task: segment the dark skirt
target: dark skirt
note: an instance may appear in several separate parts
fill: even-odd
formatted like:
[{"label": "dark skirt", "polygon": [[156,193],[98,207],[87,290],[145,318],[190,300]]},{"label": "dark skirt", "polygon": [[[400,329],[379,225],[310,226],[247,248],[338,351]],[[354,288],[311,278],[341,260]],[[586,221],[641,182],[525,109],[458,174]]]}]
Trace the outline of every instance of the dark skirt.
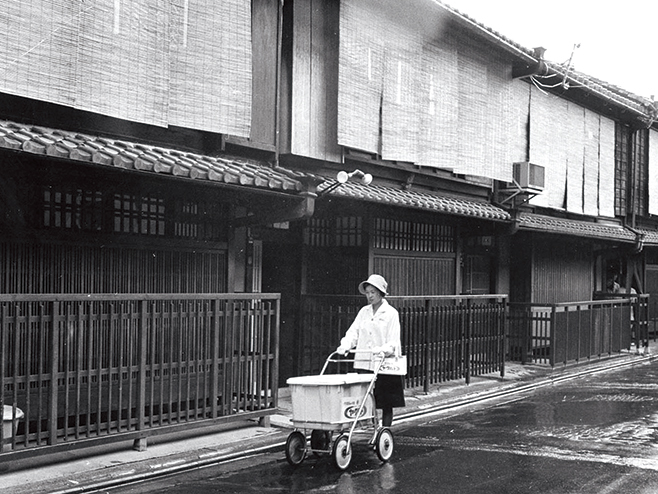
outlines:
[{"label": "dark skirt", "polygon": [[379,409],[395,407],[405,407],[404,390],[404,376],[392,375],[378,374],[375,384],[374,393],[377,408]]}]

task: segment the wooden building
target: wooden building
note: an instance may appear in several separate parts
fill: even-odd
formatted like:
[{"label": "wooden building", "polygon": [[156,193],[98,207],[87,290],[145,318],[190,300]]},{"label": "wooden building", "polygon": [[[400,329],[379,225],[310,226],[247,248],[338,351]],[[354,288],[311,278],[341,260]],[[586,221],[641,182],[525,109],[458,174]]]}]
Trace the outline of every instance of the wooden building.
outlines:
[{"label": "wooden building", "polygon": [[13,0],[0,9],[0,23],[7,38],[0,48],[0,162],[3,166],[0,259],[0,294],[195,294],[257,292],[281,293],[279,381],[301,372],[294,349],[301,336],[319,329],[303,327],[299,303],[304,294],[352,295],[370,272],[386,276],[393,295],[509,294],[512,301],[545,303],[587,300],[604,291],[611,272],[641,293],[658,293],[658,126],[653,102],[544,59],[543,49],[528,49],[436,0],[249,0],[197,1],[164,0],[71,2],[63,0]]},{"label": "wooden building", "polygon": [[[302,293],[356,293],[356,283],[370,272],[383,272],[396,295],[509,293],[511,301],[541,303],[588,301],[605,291],[609,277],[616,276],[624,288],[633,286],[639,293],[655,292],[656,207],[652,198],[658,194],[651,170],[658,165],[655,103],[546,59],[542,48],[528,49],[439,2],[404,2],[364,0],[295,0],[284,5],[282,132],[280,162],[287,167],[324,176],[314,216],[295,235],[304,242],[298,286]],[[336,173],[359,171],[345,184],[336,184]],[[375,177],[371,185],[362,184],[363,173]],[[296,327],[296,331],[305,332],[313,328]]]}]

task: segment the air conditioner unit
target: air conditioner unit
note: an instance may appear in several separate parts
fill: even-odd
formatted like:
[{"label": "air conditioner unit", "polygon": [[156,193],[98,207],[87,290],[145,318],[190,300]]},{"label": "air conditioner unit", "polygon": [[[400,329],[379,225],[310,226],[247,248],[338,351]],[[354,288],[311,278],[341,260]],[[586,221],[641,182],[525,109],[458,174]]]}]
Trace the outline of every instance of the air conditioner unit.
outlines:
[{"label": "air conditioner unit", "polygon": [[545,170],[543,166],[538,165],[528,162],[515,162],[513,165],[513,178],[522,189],[532,191],[543,191],[545,184]]}]

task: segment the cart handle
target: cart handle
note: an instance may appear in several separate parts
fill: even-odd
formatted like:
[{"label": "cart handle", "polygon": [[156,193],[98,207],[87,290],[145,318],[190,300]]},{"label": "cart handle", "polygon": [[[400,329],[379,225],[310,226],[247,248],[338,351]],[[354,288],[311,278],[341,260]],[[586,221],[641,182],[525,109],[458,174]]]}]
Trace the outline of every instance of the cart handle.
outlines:
[{"label": "cart handle", "polygon": [[[355,362],[355,358],[349,359],[344,359],[332,358],[335,356],[340,356],[342,355],[334,350],[327,358],[320,373],[320,376],[324,374],[329,363],[332,362],[336,363],[339,362]],[[347,353],[357,354],[358,353],[366,353],[376,355],[372,350],[364,350],[350,349]],[[385,356],[382,352],[381,358],[376,361],[377,364],[374,373],[377,374],[379,369],[384,361]]]}]

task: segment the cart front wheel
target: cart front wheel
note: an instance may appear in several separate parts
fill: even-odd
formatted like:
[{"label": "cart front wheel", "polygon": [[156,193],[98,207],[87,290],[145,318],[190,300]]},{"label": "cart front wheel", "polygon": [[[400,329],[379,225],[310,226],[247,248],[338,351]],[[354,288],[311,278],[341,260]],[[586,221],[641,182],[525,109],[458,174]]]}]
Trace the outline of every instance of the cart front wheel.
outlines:
[{"label": "cart front wheel", "polygon": [[334,441],[333,455],[333,459],[336,466],[341,470],[346,470],[351,462],[352,454],[352,449],[349,443],[348,435],[342,434]]},{"label": "cart front wheel", "polygon": [[387,428],[382,428],[377,434],[375,444],[376,453],[379,459],[383,462],[387,462],[391,457],[393,453],[394,443],[392,432]]},{"label": "cart front wheel", "polygon": [[301,464],[305,457],[306,451],[306,437],[299,431],[295,431],[290,433],[287,439],[285,448],[286,458],[289,464],[295,466]]}]

